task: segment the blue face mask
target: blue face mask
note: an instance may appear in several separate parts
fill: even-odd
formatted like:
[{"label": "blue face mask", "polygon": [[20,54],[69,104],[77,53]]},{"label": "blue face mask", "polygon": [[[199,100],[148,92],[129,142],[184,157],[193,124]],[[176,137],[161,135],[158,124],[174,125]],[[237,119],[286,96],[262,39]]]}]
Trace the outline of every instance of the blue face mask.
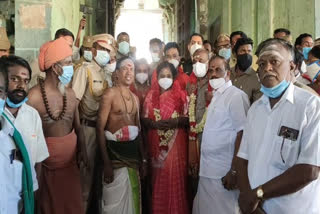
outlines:
[{"label": "blue face mask", "polygon": [[4,110],[5,104],[5,100],[1,98],[0,99],[0,118]]},{"label": "blue face mask", "polygon": [[231,56],[231,48],[226,49],[228,48],[222,48],[221,50],[220,48],[218,55],[225,58],[227,61]]},{"label": "blue face mask", "polygon": [[270,98],[276,98],[280,97],[283,92],[287,89],[290,83],[291,82],[289,82],[285,80],[283,80],[283,81],[276,86],[275,86],[272,88],[268,88],[262,85],[261,84],[261,88],[260,90],[262,93]]},{"label": "blue face mask", "polygon": [[304,47],[303,50],[303,55],[305,60],[308,60],[308,55],[312,48],[310,47]]},{"label": "blue face mask", "polygon": [[73,76],[73,66],[71,65],[69,66],[64,66],[62,67],[63,71],[63,74],[62,75],[58,77],[61,83],[65,86],[70,82]]},{"label": "blue face mask", "polygon": [[84,52],[83,56],[86,61],[91,62],[93,57],[92,55],[92,51],[84,51]]},{"label": "blue face mask", "polygon": [[129,53],[130,49],[130,44],[128,42],[124,41],[123,41],[119,43],[119,52],[124,55],[127,55]]},{"label": "blue face mask", "polygon": [[26,96],[24,100],[19,103],[16,104],[12,102],[9,98],[8,96],[6,100],[7,105],[11,108],[18,108],[22,106],[22,105],[28,101],[28,99]]},{"label": "blue face mask", "polygon": [[110,60],[110,56],[108,52],[107,51],[97,50],[97,55],[95,56],[95,60],[98,64],[100,67],[104,67],[108,64]]}]

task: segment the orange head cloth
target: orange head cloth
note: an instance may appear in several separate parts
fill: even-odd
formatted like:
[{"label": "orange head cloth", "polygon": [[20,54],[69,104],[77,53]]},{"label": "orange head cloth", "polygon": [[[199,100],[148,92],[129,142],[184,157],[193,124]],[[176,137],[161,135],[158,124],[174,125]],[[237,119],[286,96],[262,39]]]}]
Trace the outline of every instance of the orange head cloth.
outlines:
[{"label": "orange head cloth", "polygon": [[38,59],[39,63],[39,67],[41,71],[45,71],[49,69],[53,64],[66,58],[70,56],[72,56],[72,49],[69,45],[67,41],[62,37],[56,40],[50,41],[46,43],[41,46],[39,55]]}]

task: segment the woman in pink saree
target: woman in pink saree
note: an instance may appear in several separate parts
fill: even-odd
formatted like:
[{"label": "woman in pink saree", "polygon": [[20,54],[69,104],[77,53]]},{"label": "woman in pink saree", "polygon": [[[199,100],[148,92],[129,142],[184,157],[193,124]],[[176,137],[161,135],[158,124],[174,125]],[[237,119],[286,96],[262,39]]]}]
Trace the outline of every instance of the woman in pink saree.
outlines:
[{"label": "woman in pink saree", "polygon": [[157,67],[157,73],[152,81],[152,87],[145,100],[143,111],[143,122],[147,129],[147,142],[152,169],[152,214],[189,214],[187,198],[187,148],[188,138],[187,129],[188,125],[187,110],[187,99],[186,92],[179,87],[179,82],[175,80],[177,72],[173,65],[164,61]]}]

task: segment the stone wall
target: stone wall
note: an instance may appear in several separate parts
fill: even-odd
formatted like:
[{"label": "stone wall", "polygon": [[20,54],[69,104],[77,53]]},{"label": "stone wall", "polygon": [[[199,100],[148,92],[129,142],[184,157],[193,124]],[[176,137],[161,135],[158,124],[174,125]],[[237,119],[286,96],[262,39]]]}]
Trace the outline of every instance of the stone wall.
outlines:
[{"label": "stone wall", "polygon": [[320,37],[320,0],[236,0],[208,0],[208,37],[213,41],[219,33],[231,33],[232,31],[241,30],[245,32],[253,39],[256,44],[272,36],[275,29],[284,27],[290,29],[292,33],[293,41],[300,34],[306,32],[311,34],[316,37]]},{"label": "stone wall", "polygon": [[15,54],[23,57],[30,62],[38,56],[39,47],[45,42],[51,39],[51,20],[52,4],[51,0],[16,0],[15,3]]},{"label": "stone wall", "polygon": [[53,39],[56,31],[61,28],[66,28],[73,32],[74,36],[76,36],[78,30],[79,22],[83,15],[80,11],[80,5],[82,4],[93,8],[93,14],[87,15],[87,25],[84,34],[87,35],[92,35],[97,33],[106,32],[106,0],[15,0],[15,54],[24,57],[30,62],[37,58],[40,46],[46,42]]}]

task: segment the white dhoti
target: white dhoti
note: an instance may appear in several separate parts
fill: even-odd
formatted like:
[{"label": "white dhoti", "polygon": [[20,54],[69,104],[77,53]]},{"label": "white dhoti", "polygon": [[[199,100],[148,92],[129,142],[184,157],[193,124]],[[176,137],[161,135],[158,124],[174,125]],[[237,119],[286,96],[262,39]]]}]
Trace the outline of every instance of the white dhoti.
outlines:
[{"label": "white dhoti", "polygon": [[[108,184],[103,181],[102,198],[102,214],[140,214],[141,210],[140,197],[140,183],[139,174],[137,170],[132,168],[126,167],[121,167],[113,170],[114,174],[114,179],[112,183]],[[139,128],[135,126],[127,126],[122,128],[113,134],[108,131],[105,131],[105,135],[107,140],[118,141],[121,145],[121,141],[130,141],[136,139],[139,133]]]},{"label": "white dhoti", "polygon": [[197,193],[193,205],[193,214],[241,214],[240,209],[238,205],[238,201],[239,191],[237,190],[229,191],[224,188],[220,179],[212,179],[200,176]]},{"label": "white dhoti", "polygon": [[133,194],[129,177],[128,168],[124,167],[122,168],[114,170],[114,181],[109,184],[103,183],[102,209],[102,214],[135,214],[135,210],[133,202]]}]

